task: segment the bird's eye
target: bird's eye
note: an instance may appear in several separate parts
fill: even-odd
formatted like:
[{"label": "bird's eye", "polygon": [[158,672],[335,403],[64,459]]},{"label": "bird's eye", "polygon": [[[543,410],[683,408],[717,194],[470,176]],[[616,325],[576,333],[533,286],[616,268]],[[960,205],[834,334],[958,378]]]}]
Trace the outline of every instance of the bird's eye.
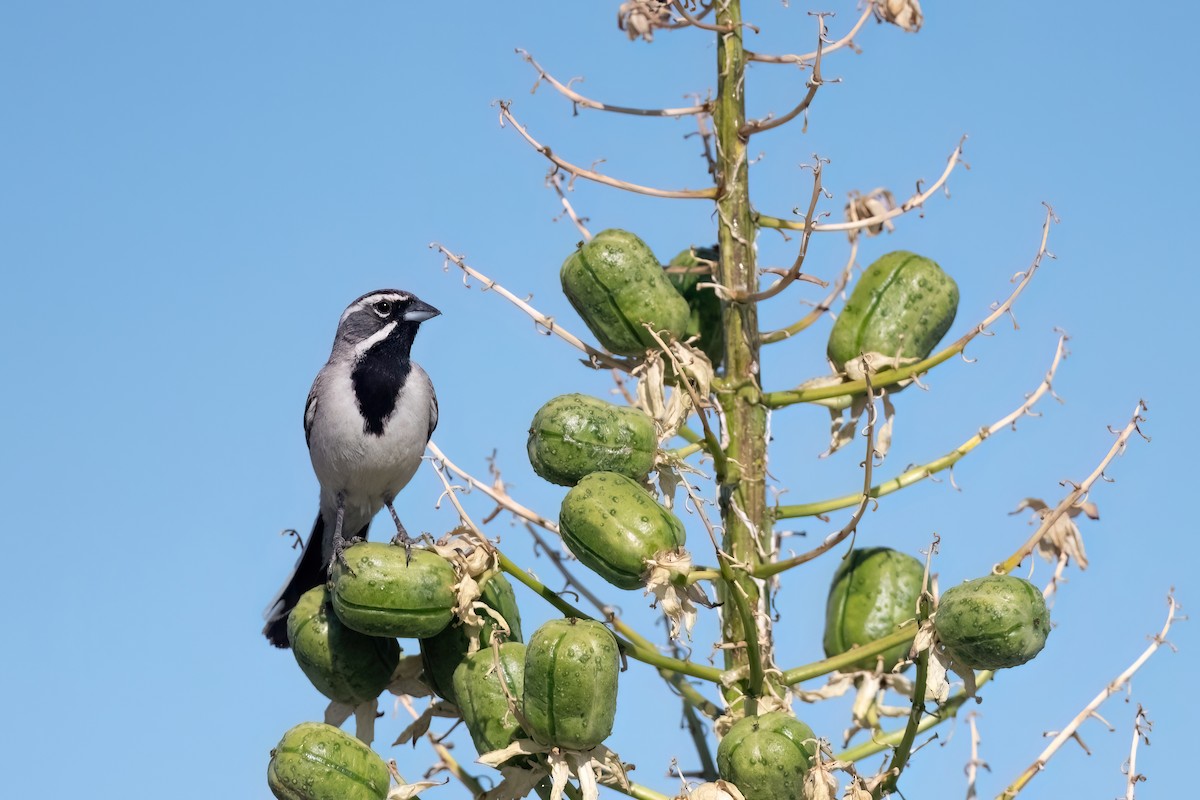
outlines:
[{"label": "bird's eye", "polygon": [[373,304],[373,309],[378,316],[385,318],[391,314],[393,307],[393,302],[386,300],[382,300]]}]

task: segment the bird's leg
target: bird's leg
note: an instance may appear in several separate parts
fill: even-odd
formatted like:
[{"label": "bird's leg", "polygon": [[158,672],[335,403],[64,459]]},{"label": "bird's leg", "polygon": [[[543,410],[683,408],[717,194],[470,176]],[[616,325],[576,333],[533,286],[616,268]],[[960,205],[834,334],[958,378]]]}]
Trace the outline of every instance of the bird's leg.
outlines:
[{"label": "bird's leg", "polygon": [[406,553],[406,567],[411,561],[411,553],[413,542],[399,518],[393,506],[393,502],[389,499],[385,504],[391,515],[397,530],[396,536],[393,538],[392,543],[404,546]]},{"label": "bird's leg", "polygon": [[355,574],[343,555],[348,543],[342,536],[345,510],[345,498],[343,493],[339,492],[336,496],[336,514],[334,530],[332,540],[332,548],[333,552],[328,569],[332,573],[333,567],[339,562],[352,574]]}]

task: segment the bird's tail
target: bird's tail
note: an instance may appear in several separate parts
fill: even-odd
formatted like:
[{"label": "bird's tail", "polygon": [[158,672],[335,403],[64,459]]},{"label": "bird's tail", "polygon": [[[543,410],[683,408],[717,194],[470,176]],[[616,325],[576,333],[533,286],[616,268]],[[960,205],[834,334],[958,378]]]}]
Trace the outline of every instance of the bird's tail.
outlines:
[{"label": "bird's tail", "polygon": [[322,515],[318,513],[311,532],[289,577],[263,613],[266,623],[262,632],[275,647],[288,648],[287,623],[288,615],[305,592],[321,584],[326,580],[328,564],[323,554],[324,526]]}]

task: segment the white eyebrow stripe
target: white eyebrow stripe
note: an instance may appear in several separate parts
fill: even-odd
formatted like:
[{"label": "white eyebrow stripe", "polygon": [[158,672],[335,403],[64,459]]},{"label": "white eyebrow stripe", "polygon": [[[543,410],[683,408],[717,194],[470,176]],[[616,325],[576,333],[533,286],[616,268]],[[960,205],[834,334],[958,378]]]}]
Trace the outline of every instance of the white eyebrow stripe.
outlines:
[{"label": "white eyebrow stripe", "polygon": [[377,343],[386,339],[398,324],[398,321],[393,321],[388,323],[373,335],[355,345],[354,352],[354,356],[356,360],[361,357],[364,353]]},{"label": "white eyebrow stripe", "polygon": [[400,292],[382,291],[384,292],[376,292],[365,296],[358,301],[350,305],[343,313],[339,321],[339,325],[346,320],[349,316],[357,311],[367,309],[373,304],[382,300],[391,300],[392,302],[401,303],[406,302],[411,299],[411,296]]}]

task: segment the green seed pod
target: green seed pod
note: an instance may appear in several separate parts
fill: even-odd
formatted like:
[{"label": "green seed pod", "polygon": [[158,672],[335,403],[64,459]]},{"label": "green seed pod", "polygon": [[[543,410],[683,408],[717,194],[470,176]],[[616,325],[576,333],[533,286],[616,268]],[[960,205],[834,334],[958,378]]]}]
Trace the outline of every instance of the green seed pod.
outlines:
[{"label": "green seed pod", "polygon": [[[719,368],[723,358],[724,336],[722,309],[720,299],[711,287],[700,288],[697,284],[716,282],[716,276],[699,272],[674,272],[667,270],[668,278],[689,306],[690,314],[683,338],[698,336],[697,345],[708,357],[714,368]],[[668,264],[672,267],[699,267],[701,261],[719,262],[719,244],[708,248],[690,248],[679,253]]]},{"label": "green seed pod", "polygon": [[[458,666],[467,656],[471,640],[462,625],[453,623],[433,637],[420,639],[420,644],[424,673],[424,681],[439,697],[456,704],[458,703],[453,677]],[[511,633],[509,640],[518,642],[522,640],[520,616],[512,586],[502,572],[490,572],[478,580],[482,593],[479,599],[502,616],[509,626]],[[478,638],[481,647],[488,648],[492,633],[498,626],[489,622],[484,627]]]},{"label": "green seed pod", "polygon": [[429,550],[415,549],[411,550],[411,563],[406,563],[406,548],[383,543],[363,542],[352,546],[344,551],[345,564],[340,559],[333,568],[333,606],[338,617],[348,628],[373,636],[424,638],[441,632],[453,618],[456,599],[453,587],[457,580],[454,569],[447,560]]},{"label": "green seed pod", "polygon": [[684,545],[686,536],[683,524],[675,515],[657,503],[654,497],[633,480],[613,472],[595,472],[585,477],[567,493],[560,508],[559,525],[563,540],[572,553],[586,566],[619,589],[635,589],[642,586],[647,560],[664,551],[677,549]]},{"label": "green seed pod", "polygon": [[959,297],[957,285],[933,260],[905,251],[896,251],[882,256],[866,269],[832,328],[827,347],[828,357],[838,371],[844,370],[846,364],[864,353],[880,353],[884,356],[923,359],[929,355],[947,331],[955,318]]},{"label": "green seed pod", "polygon": [[949,589],[942,595],[934,619],[934,628],[940,641],[955,662],[967,668],[993,670],[1021,665],[1035,657],[1044,647],[1050,628],[1049,614],[1040,590],[1024,579],[1009,575],[990,575],[962,583]]},{"label": "green seed pod", "polygon": [[[827,599],[824,647],[826,655],[832,657],[889,635],[900,624],[916,616],[916,605],[922,589],[924,569],[920,561],[895,549],[881,548],[855,549],[842,560],[834,575]],[[906,656],[912,640],[882,652],[883,671],[889,671]],[[845,670],[875,669],[879,656],[869,656],[853,663]]]},{"label": "green seed pod", "polygon": [[598,621],[571,619],[550,620],[533,634],[526,649],[523,709],[532,737],[541,744],[581,750],[591,749],[605,740],[612,731],[616,711],[619,658],[617,641],[611,632]]},{"label": "green seed pod", "polygon": [[384,761],[367,745],[336,727],[322,723],[304,722],[290,729],[272,751],[267,775],[269,788],[278,800],[384,800],[389,789],[390,775]]},{"label": "green seed pod", "polygon": [[492,648],[482,649],[466,657],[453,672],[453,683],[458,705],[464,722],[480,755],[502,749],[521,736],[520,723],[509,707],[508,697],[512,696],[519,705],[522,701],[524,689],[524,665],[526,646],[518,642],[505,642],[499,646],[498,661]]},{"label": "green seed pod", "polygon": [[734,724],[720,741],[716,758],[719,777],[736,785],[748,800],[797,800],[803,797],[804,778],[811,766],[817,750],[814,733],[807,725],[784,712],[776,711],[754,717],[745,717]]},{"label": "green seed pod", "polygon": [[378,697],[390,681],[402,653],[395,639],[364,635],[345,626],[333,612],[326,587],[322,585],[305,592],[288,616],[287,631],[292,653],[301,669],[317,690],[333,701],[354,706]]},{"label": "green seed pod", "polygon": [[634,355],[659,346],[643,325],[648,323],[657,331],[666,331],[675,338],[681,338],[686,329],[689,317],[688,305],[666,278],[658,260],[648,246],[634,234],[621,230],[611,229],[600,232],[568,257],[562,265],[560,276],[564,294],[602,345],[615,354]]},{"label": "green seed pod", "polygon": [[657,447],[657,434],[653,419],[639,409],[612,404],[584,394],[569,394],[553,398],[539,409],[532,421],[527,442],[527,452],[534,471],[543,478],[558,485],[571,486],[588,473],[602,470],[617,472],[638,480],[644,479],[653,468]]}]

